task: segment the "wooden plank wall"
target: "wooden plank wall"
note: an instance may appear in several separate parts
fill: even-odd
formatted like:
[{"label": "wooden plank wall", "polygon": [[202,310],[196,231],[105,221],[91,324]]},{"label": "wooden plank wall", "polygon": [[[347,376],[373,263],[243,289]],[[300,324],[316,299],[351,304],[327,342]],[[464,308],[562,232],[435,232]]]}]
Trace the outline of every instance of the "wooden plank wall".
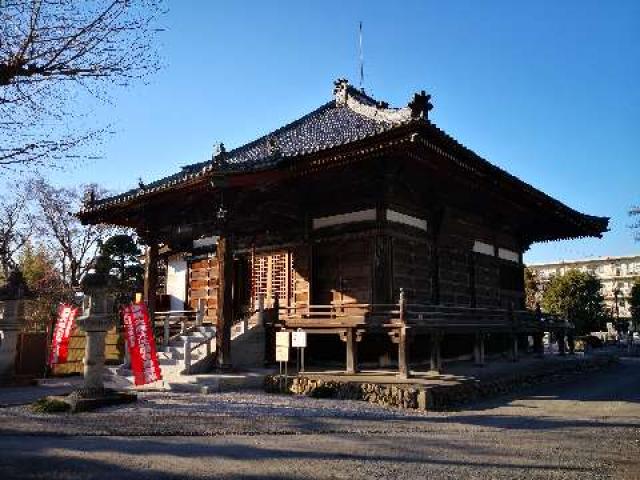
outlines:
[{"label": "wooden plank wall", "polygon": [[498,262],[496,258],[474,252],[473,256],[475,275],[475,282],[476,306],[481,307],[496,307],[500,305],[499,267]]},{"label": "wooden plank wall", "polygon": [[312,249],[310,245],[302,245],[292,249],[291,256],[291,262],[293,285],[292,291],[293,293],[292,304],[299,308],[303,308],[310,304],[311,297],[310,295],[312,255]]},{"label": "wooden plank wall", "polygon": [[219,278],[219,263],[217,257],[211,256],[210,257],[196,259],[189,262],[188,301],[188,306],[196,311],[199,299],[205,299],[205,321],[215,323],[217,314],[218,276]]},{"label": "wooden plank wall", "polygon": [[406,289],[411,303],[430,303],[432,298],[431,271],[432,249],[428,241],[424,239],[392,238],[393,262],[393,298],[397,302],[400,287]]},{"label": "wooden plank wall", "polygon": [[447,304],[469,306],[471,305],[471,289],[469,261],[469,252],[455,247],[444,247],[440,246],[438,249],[439,294],[439,300],[441,304]]},{"label": "wooden plank wall", "polygon": [[371,301],[371,295],[373,284],[372,279],[373,243],[374,238],[363,238],[335,245],[336,250],[335,254],[339,255],[340,262],[339,267],[339,281],[342,280],[341,291],[341,301],[344,303],[367,303]]},{"label": "wooden plank wall", "polygon": [[504,290],[506,283],[501,281],[501,270],[509,270],[522,267],[513,263],[491,256],[473,252],[474,241],[478,240],[494,246],[518,250],[516,239],[504,232],[496,232],[481,218],[453,209],[448,209],[443,219],[438,239],[439,303],[469,306],[473,305],[490,307],[505,306],[512,300],[517,304],[521,295],[517,290],[517,285],[509,288],[516,288],[508,292]]},{"label": "wooden plank wall", "polygon": [[372,297],[373,279],[373,258],[375,238],[372,234],[368,236],[355,236],[338,239],[326,239],[314,245],[313,257],[313,302],[321,304],[334,303],[369,303]]}]

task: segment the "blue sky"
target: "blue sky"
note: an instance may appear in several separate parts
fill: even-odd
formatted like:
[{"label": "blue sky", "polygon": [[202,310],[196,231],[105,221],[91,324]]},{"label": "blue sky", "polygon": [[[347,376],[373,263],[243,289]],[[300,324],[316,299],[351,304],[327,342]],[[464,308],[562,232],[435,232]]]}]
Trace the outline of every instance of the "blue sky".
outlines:
[{"label": "blue sky", "polygon": [[430,116],[442,128],[482,156],[574,208],[591,214],[611,216],[611,230],[603,239],[566,241],[533,246],[524,258],[529,262],[597,255],[621,255],[639,252],[640,244],[634,243],[627,209],[640,201],[638,144],[640,128],[640,1],[451,1],[345,1],[335,2],[186,0],[169,2],[169,11],[163,21],[166,30],[160,37],[160,51],[166,67],[147,82],[116,93],[111,104],[95,107],[91,122],[114,125],[116,132],[103,142],[101,158],[64,172],[51,172],[51,179],[57,183],[97,182],[116,192],[135,186],[138,176],[148,181],[174,172],[182,165],[208,159],[216,142],[223,141],[227,147],[235,147],[295,119],[329,100],[334,78],[345,77],[358,82],[357,22],[364,22],[365,89],[369,94],[403,107],[414,91],[424,89],[432,94],[435,107]]}]

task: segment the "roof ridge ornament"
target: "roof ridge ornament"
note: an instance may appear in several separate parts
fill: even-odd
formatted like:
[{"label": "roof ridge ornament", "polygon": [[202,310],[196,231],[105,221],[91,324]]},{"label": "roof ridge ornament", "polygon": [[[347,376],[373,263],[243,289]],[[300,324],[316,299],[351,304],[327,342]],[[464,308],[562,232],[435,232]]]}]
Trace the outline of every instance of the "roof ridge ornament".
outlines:
[{"label": "roof ridge ornament", "polygon": [[217,167],[219,167],[227,164],[227,152],[223,142],[218,142],[214,147],[214,151],[212,155],[212,164]]},{"label": "roof ridge ornament", "polygon": [[96,201],[96,192],[95,185],[91,185],[86,188],[83,197],[83,208],[86,209],[91,208],[95,205]]},{"label": "roof ridge ornament", "polygon": [[338,78],[334,83],[333,95],[335,96],[336,106],[347,106],[349,84],[348,80],[344,78]]},{"label": "roof ridge ornament", "polygon": [[281,150],[278,138],[274,135],[269,135],[267,139],[267,152],[269,156],[279,156],[281,152]]},{"label": "roof ridge ornament", "polygon": [[411,118],[416,119],[423,119],[428,120],[429,111],[433,109],[433,105],[430,101],[432,97],[423,90],[420,93],[416,92],[413,97],[413,99],[407,104],[411,111]]}]

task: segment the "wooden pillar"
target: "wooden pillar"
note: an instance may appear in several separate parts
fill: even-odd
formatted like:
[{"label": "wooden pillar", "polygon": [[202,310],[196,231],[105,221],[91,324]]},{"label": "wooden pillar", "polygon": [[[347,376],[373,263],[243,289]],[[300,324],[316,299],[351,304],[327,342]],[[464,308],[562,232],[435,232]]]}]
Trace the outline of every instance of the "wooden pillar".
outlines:
[{"label": "wooden pillar", "polygon": [[534,346],[534,352],[537,357],[543,357],[544,353],[544,345],[543,343],[544,333],[542,329],[543,322],[541,309],[539,303],[536,303],[535,308],[535,312],[536,322],[538,327],[541,331],[537,331],[533,334]]},{"label": "wooden pillar", "polygon": [[233,300],[232,293],[233,271],[233,261],[232,246],[229,238],[225,236],[220,236],[217,247],[217,254],[219,265],[219,276],[217,306],[216,337],[216,353],[218,370],[225,370],[231,368],[231,327],[233,319]]},{"label": "wooden pillar", "polygon": [[436,373],[440,373],[441,369],[441,353],[440,346],[441,336],[439,332],[434,332],[431,336],[431,345],[430,366],[430,370]]},{"label": "wooden pillar", "polygon": [[507,320],[511,326],[510,345],[511,360],[514,362],[517,362],[519,358],[518,345],[518,341],[519,323],[515,314],[514,313],[513,302],[509,301],[507,312]]},{"label": "wooden pillar", "polygon": [[143,297],[145,303],[146,303],[150,318],[153,320],[156,309],[156,296],[158,272],[157,266],[158,260],[158,245],[155,239],[148,242],[145,254],[145,263],[144,280]]},{"label": "wooden pillar", "polygon": [[409,378],[410,374],[409,359],[409,347],[408,328],[405,324],[404,326],[400,327],[398,334],[398,377],[404,379]]},{"label": "wooden pillar", "polygon": [[518,335],[515,333],[511,335],[511,358],[513,362],[518,362],[519,360],[519,350],[518,339],[519,341]]},{"label": "wooden pillar", "polygon": [[346,374],[353,374],[357,373],[358,369],[357,362],[357,345],[356,336],[353,328],[349,328],[346,332],[345,338],[346,346]]},{"label": "wooden pillar", "polygon": [[561,329],[557,329],[557,338],[559,355],[563,356],[566,354],[565,339],[565,329],[563,328],[559,328]]},{"label": "wooden pillar", "polygon": [[401,287],[399,295],[399,318],[401,325],[397,333],[398,345],[398,377],[404,379],[408,378],[410,374],[409,361],[409,345],[407,321],[407,295],[404,289]]},{"label": "wooden pillar", "polygon": [[480,366],[484,366],[485,362],[485,355],[484,334],[482,333],[476,333],[475,339],[474,350],[474,361],[475,365]]},{"label": "wooden pillar", "polygon": [[533,334],[534,348],[534,352],[536,357],[540,358],[544,356],[543,334],[537,332]]}]

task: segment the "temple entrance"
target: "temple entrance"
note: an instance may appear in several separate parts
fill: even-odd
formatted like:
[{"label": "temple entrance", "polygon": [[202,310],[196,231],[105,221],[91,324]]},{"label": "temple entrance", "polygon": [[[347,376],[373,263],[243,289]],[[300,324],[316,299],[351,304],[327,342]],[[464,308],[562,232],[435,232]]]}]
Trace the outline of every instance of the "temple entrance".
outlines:
[{"label": "temple entrance", "polygon": [[166,284],[166,293],[169,297],[169,310],[184,310],[187,297],[187,262],[182,256],[178,255],[169,258],[167,263]]}]

